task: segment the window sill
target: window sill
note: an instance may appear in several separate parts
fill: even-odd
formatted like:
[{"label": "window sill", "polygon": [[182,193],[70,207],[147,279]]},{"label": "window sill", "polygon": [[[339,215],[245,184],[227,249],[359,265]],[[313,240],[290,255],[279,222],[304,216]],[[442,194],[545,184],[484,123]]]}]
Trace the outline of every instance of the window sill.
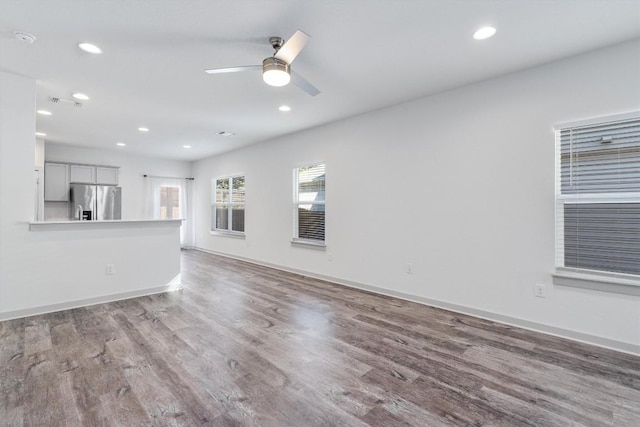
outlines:
[{"label": "window sill", "polygon": [[300,239],[292,239],[291,241],[291,245],[295,247],[307,248],[312,249],[324,251],[326,250],[326,246],[325,242],[316,241]]},{"label": "window sill", "polygon": [[606,292],[618,293],[630,295],[640,296],[640,278],[632,275],[614,274],[608,274],[604,272],[598,272],[587,270],[583,270],[562,268],[558,268],[552,275],[554,284],[556,285],[582,288]]},{"label": "window sill", "polygon": [[244,240],[246,237],[245,233],[241,232],[224,231],[220,230],[212,230],[211,232],[210,230],[210,235],[240,239]]}]

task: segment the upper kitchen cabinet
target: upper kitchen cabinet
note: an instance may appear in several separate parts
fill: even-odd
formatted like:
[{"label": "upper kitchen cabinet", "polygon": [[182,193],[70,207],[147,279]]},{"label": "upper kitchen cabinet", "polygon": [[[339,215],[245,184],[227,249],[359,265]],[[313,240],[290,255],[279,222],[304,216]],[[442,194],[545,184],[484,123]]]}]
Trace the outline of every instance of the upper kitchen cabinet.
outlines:
[{"label": "upper kitchen cabinet", "polygon": [[86,165],[70,164],[70,183],[94,184],[111,185],[118,185],[119,172],[119,168],[115,167],[102,166]]},{"label": "upper kitchen cabinet", "polygon": [[96,166],[96,183],[106,185],[118,185],[119,177],[119,169],[115,167],[110,167]]},{"label": "upper kitchen cabinet", "polygon": [[96,184],[96,167],[88,165],[81,165],[71,164],[70,167],[70,183]]},{"label": "upper kitchen cabinet", "polygon": [[53,163],[45,163],[45,176],[44,197],[45,201],[69,201],[69,164]]}]

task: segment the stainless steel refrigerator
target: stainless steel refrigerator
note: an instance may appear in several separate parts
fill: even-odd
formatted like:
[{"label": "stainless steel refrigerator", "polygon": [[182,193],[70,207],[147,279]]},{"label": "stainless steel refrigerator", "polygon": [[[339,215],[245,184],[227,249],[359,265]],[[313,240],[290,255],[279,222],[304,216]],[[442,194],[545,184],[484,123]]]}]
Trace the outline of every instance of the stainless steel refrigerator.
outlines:
[{"label": "stainless steel refrigerator", "polygon": [[71,184],[70,189],[70,219],[75,220],[121,220],[121,187],[102,185]]}]

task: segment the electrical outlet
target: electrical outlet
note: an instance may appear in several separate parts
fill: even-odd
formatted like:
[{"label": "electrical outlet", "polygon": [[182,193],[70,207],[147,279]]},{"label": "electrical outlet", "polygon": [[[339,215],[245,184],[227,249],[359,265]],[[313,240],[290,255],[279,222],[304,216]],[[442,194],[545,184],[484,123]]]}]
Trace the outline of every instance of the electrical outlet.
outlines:
[{"label": "electrical outlet", "polygon": [[546,296],[546,286],[543,284],[535,284],[534,287],[534,294],[536,297],[545,298]]},{"label": "electrical outlet", "polygon": [[333,259],[332,254],[331,252],[327,252],[327,261],[332,261]]},{"label": "electrical outlet", "polygon": [[409,263],[406,263],[405,266],[405,272],[408,274],[413,274],[413,264]]},{"label": "electrical outlet", "polygon": [[113,264],[108,264],[106,265],[105,274],[107,275],[111,275],[115,274],[115,265]]}]

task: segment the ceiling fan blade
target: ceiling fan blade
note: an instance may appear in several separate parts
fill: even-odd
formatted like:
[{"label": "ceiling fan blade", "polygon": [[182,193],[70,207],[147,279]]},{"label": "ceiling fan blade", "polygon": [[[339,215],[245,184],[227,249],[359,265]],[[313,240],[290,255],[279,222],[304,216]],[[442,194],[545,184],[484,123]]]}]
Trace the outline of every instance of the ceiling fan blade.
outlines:
[{"label": "ceiling fan blade", "polygon": [[291,83],[301,89],[305,92],[311,96],[316,96],[321,92],[303,77],[296,72],[292,72]]},{"label": "ceiling fan blade", "polygon": [[291,64],[307,43],[311,37],[307,34],[300,30],[297,30],[284,44],[278,51],[274,56],[274,57],[283,61],[287,63],[287,64]]},{"label": "ceiling fan blade", "polygon": [[247,71],[262,69],[262,65],[251,65],[247,66],[241,66],[224,68],[210,69],[206,69],[205,72],[209,74],[226,73],[231,73]]}]

